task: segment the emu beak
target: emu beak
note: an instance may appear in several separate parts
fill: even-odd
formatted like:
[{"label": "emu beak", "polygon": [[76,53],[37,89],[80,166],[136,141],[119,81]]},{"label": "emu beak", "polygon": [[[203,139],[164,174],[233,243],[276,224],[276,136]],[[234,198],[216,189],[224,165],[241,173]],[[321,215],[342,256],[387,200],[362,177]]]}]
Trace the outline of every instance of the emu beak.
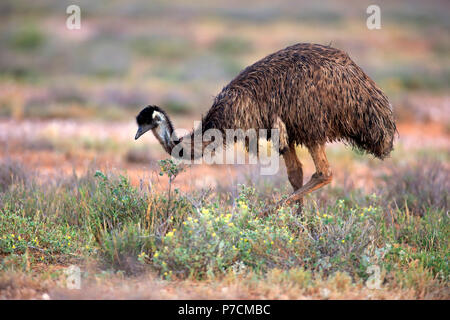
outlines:
[{"label": "emu beak", "polygon": [[149,127],[141,127],[141,125],[138,129],[138,130],[135,136],[135,140],[136,140],[142,135],[150,129]]}]

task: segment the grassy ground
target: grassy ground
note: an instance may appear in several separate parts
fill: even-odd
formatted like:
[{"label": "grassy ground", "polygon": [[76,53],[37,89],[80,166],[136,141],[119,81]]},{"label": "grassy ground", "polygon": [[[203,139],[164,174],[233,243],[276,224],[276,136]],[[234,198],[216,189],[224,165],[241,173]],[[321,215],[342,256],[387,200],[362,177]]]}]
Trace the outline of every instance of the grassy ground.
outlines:
[{"label": "grassy ground", "polygon": [[[273,184],[257,190],[250,183],[237,185],[237,194],[200,189],[196,192],[183,192],[174,186],[176,167],[169,161],[160,161],[160,174],[169,176],[166,190],[155,190],[151,184],[142,183],[139,187],[131,186],[127,177],[91,170],[81,176],[63,177],[40,183],[15,162],[2,163],[0,181],[0,244],[1,264],[0,295],[4,298],[18,297],[27,286],[36,297],[45,292],[54,297],[82,297],[78,293],[64,289],[64,268],[71,264],[82,266],[83,284],[92,297],[98,289],[106,292],[95,297],[108,297],[107,292],[113,287],[119,290],[110,297],[121,298],[138,286],[136,297],[166,297],[302,298],[419,298],[448,299],[449,265],[448,170],[442,161],[426,159],[413,164],[406,164],[395,168],[388,177],[380,180],[376,191],[368,195],[360,189],[329,188],[325,192],[309,196],[302,215],[296,215],[291,207],[282,208],[263,218],[257,214],[287,192],[286,184],[277,189]],[[146,286],[165,288],[165,293],[145,294]],[[425,176],[429,181],[423,189],[422,180]],[[210,295],[215,288],[222,290]]]}]

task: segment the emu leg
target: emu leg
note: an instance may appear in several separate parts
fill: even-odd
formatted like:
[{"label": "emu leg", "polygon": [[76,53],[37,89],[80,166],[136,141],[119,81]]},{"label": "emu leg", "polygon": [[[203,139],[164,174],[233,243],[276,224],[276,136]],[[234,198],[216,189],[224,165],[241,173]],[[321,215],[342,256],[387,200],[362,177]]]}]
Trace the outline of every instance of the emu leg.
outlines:
[{"label": "emu leg", "polygon": [[287,204],[291,204],[296,201],[297,201],[307,194],[318,189],[331,182],[332,178],[332,173],[328,161],[326,157],[325,149],[325,145],[319,145],[308,148],[313,160],[316,168],[316,172],[312,176],[310,180],[307,183],[297,190],[283,202]]},{"label": "emu leg", "polygon": [[[283,156],[287,170],[288,177],[289,181],[293,188],[294,192],[300,189],[303,185],[303,174],[302,165],[298,158],[296,154],[295,146],[291,144],[285,153],[283,153]],[[300,197],[296,202],[299,206],[297,213],[301,214],[303,203],[303,197]]]},{"label": "emu leg", "polygon": [[[279,201],[275,206],[275,209],[285,204],[291,204],[298,201],[302,201],[303,196],[331,182],[332,178],[332,174],[325,152],[325,145],[316,145],[318,146],[308,147],[309,151],[313,159],[316,169],[316,173],[314,173],[309,181],[304,185],[295,190],[287,199]],[[298,172],[301,170],[297,170],[297,176],[291,175],[289,173],[289,167],[288,163],[291,163],[290,168],[294,168],[295,165],[301,165],[297,158],[298,164],[294,164],[293,155],[297,156],[289,149],[290,153],[285,160],[288,167],[288,174],[290,182],[298,183],[300,181]],[[267,209],[261,212],[258,216],[266,216],[273,208]]]}]

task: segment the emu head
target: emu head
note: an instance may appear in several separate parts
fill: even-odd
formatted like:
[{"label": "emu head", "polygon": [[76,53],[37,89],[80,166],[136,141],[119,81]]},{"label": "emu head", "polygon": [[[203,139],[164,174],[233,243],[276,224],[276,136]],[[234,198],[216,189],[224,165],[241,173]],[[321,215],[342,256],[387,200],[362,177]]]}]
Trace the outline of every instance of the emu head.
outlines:
[{"label": "emu head", "polygon": [[173,131],[173,127],[169,118],[165,112],[160,108],[156,106],[147,106],[139,113],[136,119],[138,125],[138,129],[135,138],[136,140],[145,133],[151,129],[155,136],[163,146],[166,151],[169,152],[173,146],[173,141],[172,143],[171,138]]}]

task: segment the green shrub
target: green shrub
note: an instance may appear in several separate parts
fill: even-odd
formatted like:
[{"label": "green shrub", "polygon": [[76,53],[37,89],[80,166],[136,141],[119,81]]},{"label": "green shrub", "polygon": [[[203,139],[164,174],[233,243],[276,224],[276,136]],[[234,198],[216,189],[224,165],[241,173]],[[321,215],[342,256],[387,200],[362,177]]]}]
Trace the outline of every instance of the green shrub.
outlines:
[{"label": "green shrub", "polygon": [[145,215],[145,211],[147,207],[145,196],[140,196],[135,188],[130,186],[128,181],[125,177],[121,176],[116,180],[111,180],[101,172],[97,171],[94,177],[98,179],[94,189],[86,188],[79,189],[81,203],[83,204],[80,209],[82,210],[81,215],[85,214],[89,230],[99,241],[101,232],[112,230],[130,221],[139,222]]},{"label": "green shrub", "polygon": [[151,188],[136,188],[124,177],[89,171],[85,176],[60,179],[53,183],[39,184],[29,179],[23,181],[15,180],[0,196],[0,254],[5,257],[2,261],[2,268],[15,268],[28,269],[36,262],[67,263],[88,256],[102,262],[104,268],[124,271],[128,274],[134,274],[147,270],[155,270],[167,279],[186,278],[203,279],[250,273],[263,278],[274,270],[288,275],[293,270],[303,270],[299,277],[321,276],[328,277],[344,271],[355,282],[367,280],[371,274],[369,268],[377,266],[389,285],[422,288],[423,284],[418,274],[438,285],[449,280],[448,258],[449,218],[443,209],[429,209],[423,217],[411,215],[409,211],[398,208],[394,210],[385,199],[374,194],[366,196],[358,191],[337,191],[336,196],[342,198],[334,202],[328,200],[317,206],[318,196],[310,196],[301,216],[295,214],[294,208],[282,207],[268,216],[260,217],[260,213],[270,205],[270,199],[257,194],[254,188],[240,184],[238,197],[218,195],[206,192],[184,194],[172,185],[182,169],[170,160],[159,161],[161,175],[168,175],[167,191],[154,192]]},{"label": "green shrub", "polygon": [[145,252],[151,251],[154,244],[153,238],[140,224],[128,223],[123,226],[109,231],[103,230],[100,235],[101,239],[100,253],[107,265],[117,270],[122,270],[129,274],[135,274],[144,270],[142,262],[145,257]]},{"label": "green shrub", "polygon": [[393,245],[385,260],[385,268],[389,271],[394,271],[405,270],[413,263],[428,271],[434,276],[442,280],[448,281],[450,275],[449,260],[450,256],[449,251],[450,227],[449,217],[446,212],[440,211],[431,211],[426,216],[422,217],[413,216],[399,210],[395,217],[395,226],[385,230],[384,237],[392,240]]},{"label": "green shrub", "polygon": [[[192,215],[186,218],[179,229],[173,229],[165,234],[153,255],[152,261],[164,275],[181,277],[190,276],[198,278],[226,273],[230,270],[247,269],[257,273],[266,272],[272,268],[287,269],[294,267],[302,267],[327,273],[331,273],[338,270],[345,270],[354,275],[365,271],[370,263],[377,263],[377,245],[384,245],[378,238],[377,223],[381,209],[375,207],[347,208],[342,201],[322,213],[318,211],[309,211],[302,217],[296,216],[287,208],[282,208],[275,214],[262,218],[257,216],[264,208],[257,200],[254,189],[243,186],[234,208],[226,209],[218,202],[203,206]],[[365,262],[365,268],[361,270]]]},{"label": "green shrub", "polygon": [[39,48],[43,44],[45,40],[45,36],[41,33],[42,32],[33,25],[25,25],[17,30],[11,37],[10,41],[12,46],[16,49],[22,51],[33,51]]},{"label": "green shrub", "polygon": [[6,206],[0,212],[0,254],[21,256],[28,255],[32,262],[55,262],[64,263],[73,260],[74,256],[78,256],[83,245],[82,235],[74,227],[58,224],[46,217],[38,211],[33,218],[24,216],[22,211],[13,212]]}]

